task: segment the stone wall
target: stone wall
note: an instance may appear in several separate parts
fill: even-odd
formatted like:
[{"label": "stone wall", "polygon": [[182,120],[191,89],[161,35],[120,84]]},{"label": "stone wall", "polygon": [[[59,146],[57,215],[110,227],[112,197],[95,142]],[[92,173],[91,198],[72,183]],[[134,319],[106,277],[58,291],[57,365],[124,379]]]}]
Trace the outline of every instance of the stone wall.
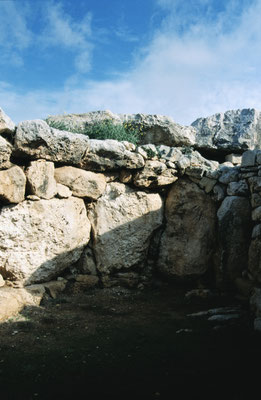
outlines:
[{"label": "stone wall", "polygon": [[41,283],[47,286],[49,281],[65,283],[69,279],[74,279],[87,287],[99,284],[103,286],[124,285],[143,287],[156,275],[166,279],[197,279],[208,274],[214,277],[216,286],[222,289],[229,287],[235,288],[245,295],[250,295],[252,288],[261,284],[261,151],[257,149],[259,145],[259,114],[254,110],[239,110],[196,121],[191,127],[182,127],[167,117],[135,115],[116,115],[108,112],[52,117],[81,132],[85,122],[89,124],[108,116],[117,123],[133,121],[147,127],[138,147],[128,142],[90,139],[83,134],[55,129],[42,120],[24,121],[15,126],[1,109],[0,116],[0,285],[24,286],[30,289],[33,285]]}]

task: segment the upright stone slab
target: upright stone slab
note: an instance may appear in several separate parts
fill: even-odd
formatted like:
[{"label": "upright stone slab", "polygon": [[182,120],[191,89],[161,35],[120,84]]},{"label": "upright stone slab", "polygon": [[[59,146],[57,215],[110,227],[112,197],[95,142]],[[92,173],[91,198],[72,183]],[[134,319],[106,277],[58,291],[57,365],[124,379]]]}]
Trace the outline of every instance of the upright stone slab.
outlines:
[{"label": "upright stone slab", "polygon": [[50,280],[66,268],[70,266],[77,261],[80,257],[84,247],[88,243],[90,236],[90,223],[86,215],[86,211],[83,199],[71,198],[62,200],[55,198],[49,200],[29,201],[25,201],[15,206],[6,206],[1,209],[0,214],[0,272],[4,278],[8,278],[28,284]]},{"label": "upright stone slab", "polygon": [[146,193],[142,191],[133,189],[126,185],[119,183],[108,183],[104,193],[93,206],[88,215],[92,225],[93,239],[93,250],[98,270],[103,274],[108,274],[116,270],[127,269],[136,266],[142,267],[146,259],[148,249],[151,237],[155,229],[161,225],[163,218],[163,202],[159,194],[153,193]]},{"label": "upright stone slab", "polygon": [[166,227],[161,239],[160,249],[158,261],[158,267],[162,273],[168,276],[185,278],[191,276],[199,276],[205,273],[212,264],[212,255],[214,250],[215,242],[216,208],[214,203],[209,196],[194,183],[186,179],[182,179],[173,184],[167,198],[165,214],[166,220]]},{"label": "upright stone slab", "polygon": [[236,196],[229,196],[224,199],[217,213],[218,221],[218,228],[219,248],[217,258],[217,272],[221,280],[225,282],[232,281],[236,278],[241,276],[242,271],[247,268],[248,251],[251,235],[251,209],[249,200],[247,198]]}]

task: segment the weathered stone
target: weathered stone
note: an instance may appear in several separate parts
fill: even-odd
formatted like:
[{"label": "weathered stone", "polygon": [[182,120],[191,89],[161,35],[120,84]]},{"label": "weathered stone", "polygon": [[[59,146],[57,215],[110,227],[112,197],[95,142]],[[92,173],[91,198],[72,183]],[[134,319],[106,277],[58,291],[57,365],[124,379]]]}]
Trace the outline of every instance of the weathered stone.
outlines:
[{"label": "weathered stone", "polygon": [[255,193],[253,193],[251,197],[251,206],[254,208],[261,206],[261,196],[259,194]]},{"label": "weathered stone", "polygon": [[238,176],[240,180],[245,179],[247,179],[256,175],[256,174],[255,172],[251,172],[245,173],[246,172],[242,173],[239,173],[239,176]]},{"label": "weathered stone", "polygon": [[85,155],[79,164],[80,168],[93,171],[104,171],[118,169],[123,168],[132,169],[136,169],[144,167],[144,158],[140,154],[128,151],[125,147],[124,144],[115,140],[103,140],[89,139],[89,151]]},{"label": "weathered stone", "polygon": [[253,109],[244,109],[240,110],[233,110],[213,115],[207,118],[200,118],[191,124],[197,130],[195,147],[206,150],[219,150],[227,153],[236,152],[242,152],[246,150],[251,150],[257,147],[261,147],[261,121],[260,112]]},{"label": "weathered stone", "polygon": [[126,149],[126,150],[134,152],[136,149],[135,143],[134,145],[133,143],[126,141],[122,141],[122,142],[124,145]]},{"label": "weathered stone", "polygon": [[66,289],[67,281],[66,279],[61,279],[59,280],[51,281],[43,284],[45,289],[46,289],[46,292],[54,299],[61,293]]},{"label": "weathered stone", "polygon": [[216,180],[205,177],[204,177],[200,180],[199,185],[200,187],[205,190],[206,193],[210,193],[217,182]]},{"label": "weathered stone", "polygon": [[0,169],[5,169],[10,167],[11,165],[10,161],[10,157],[12,153],[12,147],[10,143],[2,137],[0,135]]},{"label": "weathered stone", "polygon": [[36,161],[32,161],[26,171],[26,174],[28,186],[28,190],[30,194],[35,195],[41,198],[46,199],[51,199],[56,195],[57,191],[57,187],[56,182],[54,178],[54,166],[53,162],[49,162],[45,160],[38,160]]},{"label": "weathered stone", "polygon": [[120,177],[119,175],[120,182],[125,183],[130,183],[132,180],[132,176],[133,178],[131,171],[123,169],[123,170],[120,171]]},{"label": "weathered stone", "polygon": [[102,194],[105,190],[106,184],[105,178],[103,174],[99,174],[89,171],[82,170],[78,168],[67,166],[63,167],[57,168],[55,170],[55,178],[57,182],[66,186],[71,190],[74,196],[79,197],[87,198],[93,200],[97,200]]},{"label": "weathered stone", "polygon": [[166,228],[162,235],[158,263],[159,268],[165,275],[182,277],[193,276],[199,276],[206,272],[210,265],[214,248],[215,240],[216,206],[209,196],[195,184],[187,180],[180,180],[172,186],[167,198],[165,215],[167,223]]},{"label": "weathered stone", "polygon": [[66,164],[77,165],[79,164],[87,151],[88,151],[89,141],[88,137],[84,135],[62,131],[52,128],[50,128],[46,122],[42,120],[34,120],[30,121],[24,121],[18,124],[15,137],[15,142],[14,147],[16,155],[28,158],[32,160],[39,159],[44,159],[56,162],[61,162]]},{"label": "weathered stone", "polygon": [[17,166],[15,166],[7,170],[0,171],[0,199],[5,203],[18,203],[23,201],[25,197],[26,179],[25,175],[22,169]]},{"label": "weathered stone", "polygon": [[246,180],[241,180],[237,182],[230,182],[228,185],[227,190],[227,194],[231,196],[248,196],[249,192],[248,184],[247,184]]},{"label": "weathered stone", "polygon": [[229,167],[227,168],[222,170],[222,173],[219,179],[219,182],[224,184],[228,184],[231,182],[237,182],[238,180],[239,170],[237,167],[229,168]]},{"label": "weathered stone", "polygon": [[134,182],[135,186],[143,188],[155,188],[168,185],[176,181],[178,177],[169,168],[168,170],[165,164],[158,161],[147,161],[143,170],[135,174],[134,178]]},{"label": "weathered stone", "polygon": [[155,145],[153,144],[145,144],[141,146],[140,145],[137,149],[137,152],[142,155],[145,160],[149,159],[153,160],[157,160],[158,158],[158,151]]},{"label": "weathered stone", "polygon": [[115,124],[127,124],[138,128],[142,134],[140,138],[141,143],[145,144],[149,143],[160,144],[164,144],[168,146],[190,146],[194,144],[196,131],[192,126],[182,126],[174,122],[172,118],[159,115],[133,114],[114,114],[107,110],[105,111],[99,111],[82,114],[73,114],[53,116],[49,117],[46,121],[50,124],[54,123],[57,125],[62,124],[69,131],[85,132],[86,126],[90,126],[108,120]]},{"label": "weathered stone", "polygon": [[18,280],[30,284],[36,282],[47,281],[58,275],[62,271],[76,262],[80,257],[84,247],[88,243],[90,236],[90,223],[86,215],[86,211],[83,199],[71,198],[62,200],[55,198],[50,200],[30,201],[25,201],[15,206],[6,206],[1,209],[0,214],[0,271],[5,279],[7,277],[13,280]]},{"label": "weathered stone", "polygon": [[261,151],[260,150],[256,150],[256,162],[259,166],[261,163]]},{"label": "weathered stone", "polygon": [[178,161],[182,156],[182,148],[171,147],[163,145],[161,145],[157,147],[158,153],[160,156],[162,158],[169,161],[174,163]]},{"label": "weathered stone", "polygon": [[84,274],[93,275],[97,275],[96,263],[95,261],[93,252],[91,246],[90,248],[88,244],[84,250],[80,259],[78,263],[77,264],[77,269]]},{"label": "weathered stone", "polygon": [[107,185],[105,193],[98,200],[93,206],[88,215],[92,224],[93,240],[93,250],[96,262],[97,268],[103,274],[109,273],[114,270],[126,269],[136,266],[142,266],[145,262],[151,236],[154,230],[161,225],[163,217],[163,202],[159,194],[151,193],[146,193],[139,190],[135,190],[123,184],[114,182]]},{"label": "weathered stone", "polygon": [[57,194],[56,194],[58,198],[62,199],[64,198],[68,198],[72,196],[72,191],[66,186],[62,184],[58,183],[56,185],[57,190]]},{"label": "weathered stone", "polygon": [[217,259],[217,264],[218,268],[217,273],[221,275],[225,284],[227,281],[234,280],[236,277],[241,276],[241,272],[247,267],[248,249],[251,236],[251,210],[248,198],[233,196],[229,196],[224,199],[217,213],[218,221],[218,226],[219,248]]},{"label": "weathered stone", "polygon": [[216,184],[213,189],[213,196],[214,200],[220,202],[218,201],[222,201],[225,198],[226,194],[226,190],[224,185]]},{"label": "weathered stone", "polygon": [[81,290],[83,290],[95,287],[99,282],[99,280],[98,276],[91,275],[77,274],[75,278],[76,281],[74,285],[74,289]]},{"label": "weathered stone", "polygon": [[232,163],[234,165],[239,165],[241,164],[242,156],[238,154],[231,153],[231,154],[226,155],[225,160]]},{"label": "weathered stone", "polygon": [[252,220],[255,221],[261,221],[261,206],[260,206],[256,208],[252,211]]},{"label": "weathered stone", "polygon": [[259,225],[255,225],[252,232],[252,239],[254,239],[260,237],[261,237],[261,224],[257,224]]},{"label": "weathered stone", "polygon": [[26,200],[34,201],[38,201],[41,200],[40,197],[39,197],[35,195],[27,195],[26,198]]},{"label": "weathered stone", "polygon": [[260,192],[261,190],[261,177],[255,177],[257,176],[253,177],[252,177],[248,179],[250,189],[251,193]]},{"label": "weathered stone", "polygon": [[256,151],[248,150],[243,153],[242,158],[241,166],[244,167],[250,167],[255,166],[256,162]]},{"label": "weathered stone", "polygon": [[14,132],[15,128],[15,125],[11,119],[6,115],[2,109],[1,107],[0,109],[0,134],[4,132]]}]

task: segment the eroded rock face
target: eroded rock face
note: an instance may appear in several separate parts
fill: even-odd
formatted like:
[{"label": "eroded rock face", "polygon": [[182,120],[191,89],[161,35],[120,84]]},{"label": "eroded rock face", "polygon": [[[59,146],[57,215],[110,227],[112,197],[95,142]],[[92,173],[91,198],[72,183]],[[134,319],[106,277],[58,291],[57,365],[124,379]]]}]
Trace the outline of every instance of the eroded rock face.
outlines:
[{"label": "eroded rock face", "polygon": [[106,180],[103,174],[99,174],[89,171],[82,170],[78,168],[67,166],[63,167],[55,169],[55,178],[57,182],[66,186],[71,190],[74,196],[79,197],[88,198],[92,200],[96,200],[102,195],[105,190],[106,184]]},{"label": "eroded rock face", "polygon": [[26,171],[27,178],[29,191],[31,195],[35,195],[41,198],[46,199],[51,199],[56,195],[57,191],[57,187],[56,182],[54,178],[54,164],[45,160],[38,160],[30,163],[30,165]]},{"label": "eroded rock face", "polygon": [[123,143],[118,141],[109,139],[107,140],[103,140],[89,139],[89,149],[82,160],[79,165],[80,168],[93,171],[100,171],[113,170],[122,168],[133,169],[142,168],[145,163],[143,158],[140,154],[128,151]]},{"label": "eroded rock face", "polygon": [[155,188],[168,185],[174,182],[178,179],[177,174],[177,170],[173,169],[168,169],[165,163],[156,160],[154,161],[146,161],[145,167],[141,171],[136,173],[134,177],[134,182],[135,186],[143,188]]},{"label": "eroded rock face", "polygon": [[84,203],[82,199],[72,197],[68,199],[57,199],[33,201],[25,201],[15,206],[6,206],[1,209],[0,216],[0,272],[3,276],[29,284],[49,280],[74,263],[80,258],[84,246],[88,243],[90,236],[90,223],[86,215],[86,211]]},{"label": "eroded rock face", "polygon": [[163,217],[163,202],[159,194],[151,193],[147,193],[133,189],[123,184],[114,182],[107,184],[105,194],[99,198],[96,204],[94,204],[88,215],[92,225],[93,235],[93,250],[95,257],[97,268],[101,273],[106,274],[116,270],[125,269],[135,266],[142,266],[146,258],[149,245],[150,238],[154,230],[161,225]]},{"label": "eroded rock face", "polygon": [[15,128],[15,124],[13,122],[4,112],[0,107],[0,133],[7,132],[13,132]]},{"label": "eroded rock face", "polygon": [[254,109],[244,109],[240,110],[233,110],[223,113],[219,113],[206,118],[200,118],[191,124],[197,131],[196,138],[196,147],[200,149],[209,150],[222,150],[225,152],[230,153],[235,151],[241,153],[246,150],[250,149],[250,150],[261,146],[261,116],[260,112]]},{"label": "eroded rock face", "polygon": [[219,272],[224,280],[233,280],[241,275],[242,271],[247,268],[248,250],[251,234],[251,209],[249,199],[237,196],[229,196],[224,199],[217,213],[218,221],[219,250],[217,258]]},{"label": "eroded rock face", "polygon": [[4,169],[9,167],[10,165],[10,157],[12,153],[12,147],[10,143],[2,137],[0,135],[0,169]]},{"label": "eroded rock face", "polygon": [[186,179],[180,180],[173,184],[167,198],[166,203],[165,217],[167,222],[166,227],[161,239],[159,256],[158,261],[158,267],[162,273],[168,276],[180,277],[197,276],[202,275],[211,265],[212,256],[215,245],[216,208],[214,203],[209,196],[194,183]]},{"label": "eroded rock face", "polygon": [[15,166],[8,169],[0,172],[0,200],[5,203],[19,203],[23,201],[25,197],[26,179],[25,175],[22,169],[17,166]]},{"label": "eroded rock face", "polygon": [[32,160],[39,159],[43,159],[56,162],[62,162],[66,164],[76,165],[80,163],[88,148],[89,140],[87,136],[79,134],[62,131],[52,128],[50,128],[46,122],[42,120],[33,120],[29,121],[24,121],[18,124],[15,139],[14,149],[16,155],[26,157]]}]

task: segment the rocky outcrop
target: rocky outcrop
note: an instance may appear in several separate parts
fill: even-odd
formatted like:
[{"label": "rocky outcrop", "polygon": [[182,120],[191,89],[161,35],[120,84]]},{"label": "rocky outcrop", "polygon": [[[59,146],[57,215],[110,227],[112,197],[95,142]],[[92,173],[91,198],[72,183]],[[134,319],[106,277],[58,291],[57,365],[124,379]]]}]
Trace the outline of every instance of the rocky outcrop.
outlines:
[{"label": "rocky outcrop", "polygon": [[86,198],[92,200],[96,200],[102,195],[105,190],[106,186],[106,182],[105,178],[103,174],[99,174],[89,171],[82,170],[78,168],[67,166],[63,167],[55,169],[55,178],[58,183],[67,186],[71,191],[74,196],[79,197]]},{"label": "rocky outcrop", "polygon": [[165,213],[166,221],[166,227],[161,239],[159,256],[158,261],[158,269],[167,276],[180,277],[199,276],[205,273],[212,263],[212,257],[215,247],[216,206],[209,196],[194,183],[187,180],[184,180],[174,183],[166,199],[166,209]]},{"label": "rocky outcrop", "polygon": [[260,112],[254,109],[244,109],[240,110],[233,110],[223,113],[219,113],[206,118],[200,118],[191,124],[197,130],[195,144],[196,148],[204,150],[213,150],[227,153],[231,153],[235,152],[240,153],[249,149],[251,150],[261,146],[261,116]]},{"label": "rocky outcrop", "polygon": [[57,199],[33,201],[25,201],[15,206],[6,206],[1,209],[0,216],[0,271],[4,278],[15,279],[29,284],[49,280],[74,263],[79,259],[84,247],[88,243],[90,236],[90,223],[87,217],[83,200],[72,197],[68,199]]},{"label": "rocky outcrop", "polygon": [[88,214],[92,226],[93,236],[93,250],[96,262],[97,268],[102,274],[107,274],[116,270],[127,269],[134,267],[140,267],[144,266],[151,237],[155,229],[159,227],[162,223],[163,215],[163,202],[159,194],[153,193],[147,193],[133,189],[123,184],[114,182],[107,184],[105,192],[92,207]]},{"label": "rocky outcrop", "polygon": [[60,162],[65,164],[78,165],[81,161],[89,147],[89,140],[85,135],[77,134],[50,128],[46,122],[41,120],[34,120],[30,121],[24,121],[18,124],[15,136],[14,147],[14,154],[18,157],[26,158],[31,160],[42,159],[56,162]]}]

